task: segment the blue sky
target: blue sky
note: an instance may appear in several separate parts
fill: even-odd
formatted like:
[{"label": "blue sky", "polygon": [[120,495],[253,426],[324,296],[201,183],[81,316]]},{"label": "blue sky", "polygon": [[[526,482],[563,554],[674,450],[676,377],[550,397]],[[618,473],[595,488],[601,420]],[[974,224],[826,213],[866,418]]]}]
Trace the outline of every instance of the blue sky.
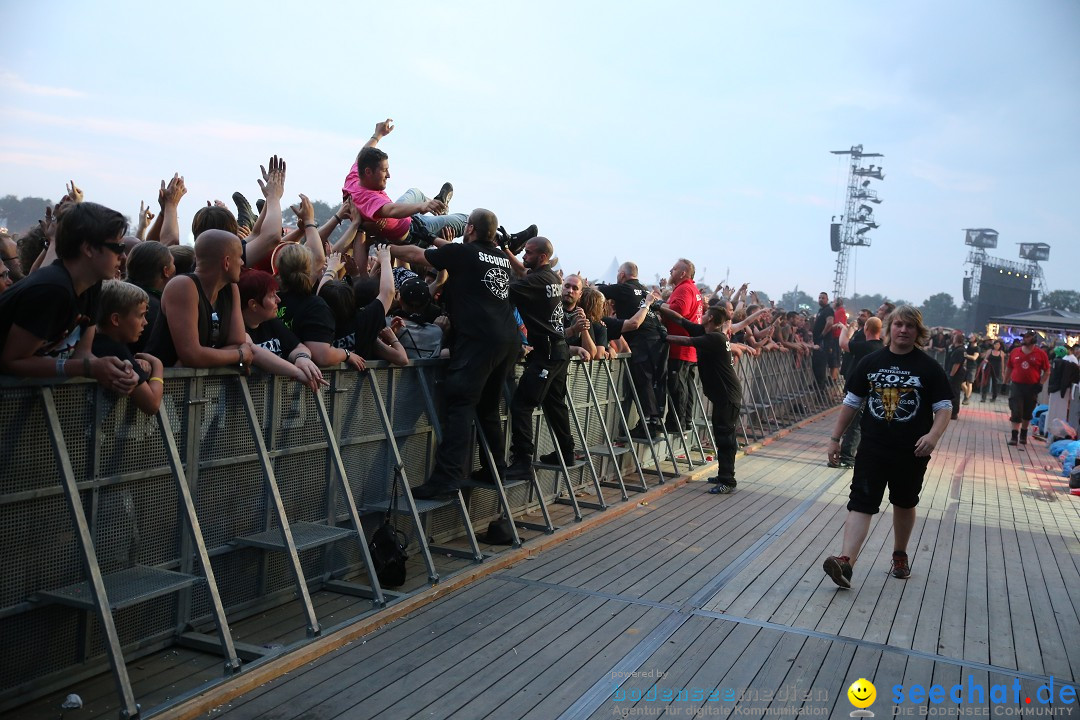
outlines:
[{"label": "blue sky", "polygon": [[1044,265],[1048,289],[1077,289],[1080,248],[1074,209],[1080,153],[1080,4],[1071,0],[857,3],[698,3],[578,2],[247,3],[3,2],[0,22],[8,31],[0,71],[0,194],[59,196],[72,178],[94,199],[134,217],[142,200],[154,202],[159,181],[179,171],[190,189],[181,207],[182,226],[207,198],[227,199],[235,189],[257,198],[258,166],[275,152],[288,160],[286,198],[336,199],[349,164],[380,118],[393,117],[397,130],[380,145],[390,154],[391,197],[414,185],[434,194],[445,179],[455,183],[454,210],[489,207],[511,231],[535,222],[554,243],[563,267],[596,277],[616,258],[638,262],[644,279],[663,274],[680,255],[693,259],[707,282],[746,282],[776,298],[796,285],[812,294],[832,287],[835,256],[828,248],[829,217],[842,213],[846,165],[828,152],[858,144],[885,155],[874,243],[853,256],[847,289],[919,301],[940,290],[959,298],[966,254],[961,227],[993,227],[1001,233],[997,256],[1017,260],[1017,242],[1050,242],[1052,259]]}]

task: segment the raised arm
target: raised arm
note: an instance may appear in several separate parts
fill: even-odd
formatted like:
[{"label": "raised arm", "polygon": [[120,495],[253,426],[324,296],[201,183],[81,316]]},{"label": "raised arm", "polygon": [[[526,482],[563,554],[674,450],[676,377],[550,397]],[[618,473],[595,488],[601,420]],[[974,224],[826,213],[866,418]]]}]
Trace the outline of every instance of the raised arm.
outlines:
[{"label": "raised arm", "polygon": [[275,155],[269,160],[269,171],[260,165],[261,178],[258,182],[265,199],[264,207],[257,222],[258,231],[253,230],[247,241],[246,248],[246,262],[249,267],[257,264],[267,257],[281,241],[282,219],[281,200],[284,190],[286,171],[286,162]]},{"label": "raised arm", "polygon": [[162,220],[159,239],[164,246],[180,245],[180,233],[178,215],[178,206],[181,199],[187,192],[184,179],[176,173],[167,185],[163,179],[159,193],[159,200]]},{"label": "raised arm", "polygon": [[290,207],[297,218],[299,227],[303,233],[303,238],[302,242],[312,255],[311,273],[313,282],[317,283],[326,263],[326,257],[322,239],[318,227],[314,221],[314,206],[306,195],[300,194],[300,205]]}]

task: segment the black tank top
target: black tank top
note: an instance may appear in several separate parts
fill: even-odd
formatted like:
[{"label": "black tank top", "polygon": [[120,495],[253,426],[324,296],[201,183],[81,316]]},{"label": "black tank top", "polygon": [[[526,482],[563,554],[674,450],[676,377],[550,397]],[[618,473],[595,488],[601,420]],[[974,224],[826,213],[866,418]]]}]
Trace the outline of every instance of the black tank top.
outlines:
[{"label": "black tank top", "polygon": [[[198,333],[200,346],[218,348],[224,346],[227,333],[227,326],[232,313],[233,297],[230,284],[226,284],[218,293],[217,302],[212,304],[206,295],[199,279],[193,272],[182,276],[191,278],[197,290],[199,300],[198,319]],[[175,366],[179,359],[171,333],[169,329],[164,306],[162,306],[146,349],[147,352],[159,358],[166,367]]]}]

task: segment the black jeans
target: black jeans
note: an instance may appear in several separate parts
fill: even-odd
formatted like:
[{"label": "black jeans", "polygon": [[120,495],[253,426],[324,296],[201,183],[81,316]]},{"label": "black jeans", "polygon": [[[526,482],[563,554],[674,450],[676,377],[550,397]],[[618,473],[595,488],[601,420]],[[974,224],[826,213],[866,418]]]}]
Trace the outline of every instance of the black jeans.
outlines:
[{"label": "black jeans", "polygon": [[[474,416],[489,445],[496,463],[502,463],[505,452],[504,436],[499,413],[499,405],[505,382],[520,349],[520,341],[515,337],[510,340],[496,340],[484,341],[463,337],[453,344],[450,364],[444,381],[445,421],[442,440],[435,455],[435,466],[428,483],[456,488],[465,476],[469,461],[470,441]],[[486,457],[481,453],[481,464],[490,471]]]},{"label": "black jeans", "polygon": [[717,476],[720,483],[736,487],[735,472],[735,457],[738,447],[736,432],[740,411],[740,406],[729,402],[724,399],[709,398],[713,402],[712,420],[717,466]]},{"label": "black jeans", "polygon": [[962,371],[958,371],[956,374],[949,377],[949,382],[953,395],[952,419],[958,418],[960,409],[960,405],[963,398],[963,391],[961,386],[966,380],[966,374]]},{"label": "black jeans", "polygon": [[547,422],[556,437],[559,448],[565,459],[571,457],[574,449],[574,441],[571,433],[568,408],[566,404],[566,383],[569,359],[552,360],[542,356],[539,350],[534,350],[527,356],[525,368],[512,399],[510,410],[511,432],[511,450],[516,460],[531,460],[535,449],[533,433],[533,410],[542,405]]},{"label": "black jeans", "polygon": [[660,418],[666,403],[666,385],[665,371],[668,352],[668,344],[660,338],[653,339],[637,339],[629,345],[631,350],[630,369],[631,378],[641,403],[646,420],[652,418]]},{"label": "black jeans", "polygon": [[824,388],[827,382],[828,360],[828,352],[824,347],[820,347],[811,351],[811,363],[812,371],[815,382],[817,388]]},{"label": "black jeans", "polygon": [[[667,372],[667,389],[670,403],[669,408],[674,410],[683,426],[689,426],[692,420],[692,411],[693,375],[695,363],[685,360],[669,358]],[[674,423],[674,417],[669,414],[668,423]]]}]

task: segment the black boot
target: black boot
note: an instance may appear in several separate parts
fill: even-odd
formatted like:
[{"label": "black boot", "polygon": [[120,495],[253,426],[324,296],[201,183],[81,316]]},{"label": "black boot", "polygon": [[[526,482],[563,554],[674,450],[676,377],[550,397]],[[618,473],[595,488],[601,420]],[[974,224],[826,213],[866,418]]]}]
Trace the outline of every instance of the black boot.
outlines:
[{"label": "black boot", "polygon": [[509,243],[510,252],[514,255],[519,254],[523,249],[525,245],[529,240],[538,236],[538,227],[534,224],[523,230],[510,236]]},{"label": "black boot", "polygon": [[1016,446],[1018,442],[1018,430],[1015,429],[1011,431],[1011,437],[1007,444],[1010,446]]}]

